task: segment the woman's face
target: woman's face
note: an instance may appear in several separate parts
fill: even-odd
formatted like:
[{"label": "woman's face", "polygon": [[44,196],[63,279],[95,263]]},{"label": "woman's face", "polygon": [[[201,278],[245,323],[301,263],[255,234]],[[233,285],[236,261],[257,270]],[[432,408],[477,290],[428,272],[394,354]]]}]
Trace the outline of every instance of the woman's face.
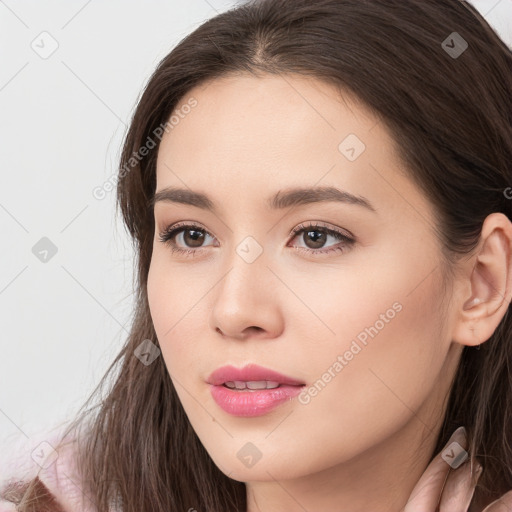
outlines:
[{"label": "woman's face", "polygon": [[[217,466],[233,479],[249,482],[298,478],[336,467],[350,482],[368,472],[371,464],[385,462],[394,466],[392,477],[416,460],[427,463],[440,424],[441,408],[462,347],[451,343],[452,314],[439,306],[444,297],[438,240],[434,234],[434,210],[421,191],[406,178],[387,129],[366,109],[324,82],[291,75],[257,77],[242,75],[216,80],[192,90],[177,107],[171,128],[163,136],[158,155],[156,192],[182,188],[186,193],[158,200],[154,207],[155,231],[148,285],[150,311],[167,369],[192,426]],[[232,390],[208,382],[213,371],[226,365],[240,368],[253,363],[295,379],[302,387],[282,385],[274,391]],[[159,234],[179,223],[181,229],[163,243]],[[207,196],[208,202],[188,204],[195,193]],[[333,187],[341,192],[316,191],[322,187]],[[261,374],[254,381],[274,380]],[[289,195],[296,188],[307,192]],[[290,397],[278,403],[275,397]]]}]

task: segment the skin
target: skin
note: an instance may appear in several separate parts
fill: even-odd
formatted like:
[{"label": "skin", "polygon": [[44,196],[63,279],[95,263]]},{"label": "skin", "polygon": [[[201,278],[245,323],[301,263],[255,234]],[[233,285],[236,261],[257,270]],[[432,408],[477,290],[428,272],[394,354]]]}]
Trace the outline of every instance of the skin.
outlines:
[{"label": "skin", "polygon": [[[449,467],[439,456],[425,473],[443,418],[445,400],[464,345],[475,346],[486,341],[498,325],[510,303],[512,227],[505,215],[495,213],[486,218],[479,247],[459,264],[456,278],[444,288],[440,243],[434,233],[434,210],[421,191],[408,179],[397,156],[394,141],[384,125],[352,96],[318,80],[295,75],[255,77],[243,74],[214,80],[193,89],[177,107],[178,111],[191,96],[199,103],[162,138],[158,155],[156,192],[172,185],[206,193],[219,208],[216,214],[187,204],[160,201],[154,206],[155,234],[148,284],[150,311],[168,372],[193,428],[216,465],[229,477],[247,484],[248,512],[309,511],[403,511],[413,492],[436,474],[437,487],[424,492],[421,510],[434,510]],[[241,418],[227,414],[214,402],[206,380],[213,370],[228,363],[240,367],[253,362],[314,385],[364,329],[375,324],[396,302],[402,307],[350,361],[305,405],[296,398],[257,418]],[[351,204],[324,202],[271,211],[265,200],[279,190],[294,187],[334,186],[370,200],[376,212]],[[170,245],[159,241],[159,233],[174,223],[192,221],[206,231],[204,241],[194,245],[187,228],[173,238],[176,247],[195,250],[194,256],[172,253]],[[324,245],[304,232],[289,237],[291,229],[311,220],[353,235],[357,241],[349,246],[322,230]],[[348,134],[356,134],[367,148],[351,162],[337,148]],[[248,235],[254,238],[264,252],[250,264],[235,251]],[[262,456],[252,467],[246,467],[236,454],[248,441],[255,445]],[[476,295],[482,302],[467,308]],[[325,252],[336,245],[345,250]]]}]

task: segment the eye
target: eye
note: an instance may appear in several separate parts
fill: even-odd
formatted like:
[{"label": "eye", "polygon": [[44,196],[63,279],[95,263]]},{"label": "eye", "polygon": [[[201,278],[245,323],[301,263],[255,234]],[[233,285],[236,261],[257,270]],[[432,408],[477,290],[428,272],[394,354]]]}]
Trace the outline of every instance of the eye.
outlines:
[{"label": "eye", "polygon": [[[182,253],[188,255],[193,255],[197,250],[202,248],[201,245],[207,237],[213,238],[213,236],[203,228],[200,226],[195,224],[179,223],[165,228],[159,235],[159,240],[167,245],[171,247],[172,252]],[[181,243],[191,244],[192,248],[191,249],[178,247],[173,239],[175,238],[179,238]]]},{"label": "eye", "polygon": [[[298,247],[295,249],[305,251],[314,255],[323,254],[339,251],[343,252],[350,248],[355,243],[355,239],[354,239],[337,229],[329,228],[316,222],[311,222],[306,225],[302,224],[296,227],[289,235],[297,238],[299,234],[303,234],[301,239],[311,246],[309,247]],[[328,237],[332,237],[339,241],[339,243],[332,246],[326,250],[319,251],[318,249],[326,243]]]},{"label": "eye", "polygon": [[[308,225],[302,224],[293,229],[289,236],[293,237],[292,240],[298,237],[299,234],[303,233],[302,239],[313,247],[296,247],[296,250],[300,250],[314,255],[330,253],[336,251],[345,251],[355,243],[354,239],[337,229],[329,228],[318,223],[310,222]],[[163,243],[170,246],[173,253],[177,253],[194,256],[194,254],[206,247],[202,245],[207,237],[214,238],[207,230],[196,224],[183,222],[166,227],[159,235],[159,240]],[[327,250],[319,250],[326,242],[329,236],[340,242]],[[177,242],[185,247],[178,247]]]}]

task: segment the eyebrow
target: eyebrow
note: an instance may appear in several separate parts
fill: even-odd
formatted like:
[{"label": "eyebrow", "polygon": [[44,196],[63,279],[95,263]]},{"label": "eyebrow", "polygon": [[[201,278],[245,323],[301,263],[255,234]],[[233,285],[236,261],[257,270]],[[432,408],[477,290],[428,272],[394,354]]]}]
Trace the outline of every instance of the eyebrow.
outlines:
[{"label": "eyebrow", "polygon": [[[323,186],[325,187],[301,188],[297,187],[279,191],[274,195],[268,199],[267,203],[269,208],[273,210],[283,209],[288,207],[304,205],[322,202],[338,202],[357,205],[365,208],[376,213],[375,209],[368,199],[362,196],[357,196],[350,193],[331,186]],[[151,208],[158,202],[174,202],[193,206],[210,211],[214,213],[218,213],[217,205],[205,194],[188,189],[173,187],[167,187],[155,193],[150,202]]]}]

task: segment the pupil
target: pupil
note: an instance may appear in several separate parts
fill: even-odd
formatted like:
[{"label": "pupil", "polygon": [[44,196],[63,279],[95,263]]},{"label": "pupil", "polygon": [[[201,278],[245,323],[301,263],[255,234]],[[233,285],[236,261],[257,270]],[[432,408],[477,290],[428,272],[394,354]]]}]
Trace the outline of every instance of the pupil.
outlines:
[{"label": "pupil", "polygon": [[[193,247],[198,247],[200,246],[202,242],[202,238],[204,238],[204,236],[199,230],[191,229],[190,229],[185,232],[185,238],[187,239],[187,233],[195,233],[195,235],[191,235],[193,236],[191,238],[194,243],[200,242],[196,245],[192,244]],[[186,239],[187,244],[189,243]]]},{"label": "pupil", "polygon": [[[307,236],[313,238],[313,243],[314,243],[318,244],[313,248],[317,248],[322,246],[325,241],[321,239],[326,236],[319,231],[317,230],[312,230],[307,232]],[[319,237],[314,235],[317,234],[320,233]]]}]

